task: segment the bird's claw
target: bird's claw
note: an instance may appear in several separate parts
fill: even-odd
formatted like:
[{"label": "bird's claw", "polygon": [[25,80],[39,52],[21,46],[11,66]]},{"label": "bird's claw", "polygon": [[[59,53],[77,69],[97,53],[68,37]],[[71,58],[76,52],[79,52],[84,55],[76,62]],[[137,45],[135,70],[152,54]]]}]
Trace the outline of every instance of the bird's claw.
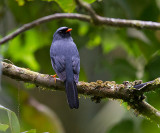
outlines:
[{"label": "bird's claw", "polygon": [[57,74],[53,75],[50,76],[53,77],[56,84],[56,78]]}]

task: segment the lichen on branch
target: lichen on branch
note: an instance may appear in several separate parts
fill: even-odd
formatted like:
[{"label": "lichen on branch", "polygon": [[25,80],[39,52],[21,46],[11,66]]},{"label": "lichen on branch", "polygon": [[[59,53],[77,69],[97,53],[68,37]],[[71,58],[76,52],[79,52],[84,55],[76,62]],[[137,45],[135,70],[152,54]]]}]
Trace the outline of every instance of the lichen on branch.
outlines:
[{"label": "lichen on branch", "polygon": [[[100,80],[98,80],[95,82],[89,82],[91,83],[85,82],[79,82],[77,83],[78,93],[81,94],[86,95],[93,96],[92,100],[97,100],[99,101],[104,98],[121,99],[125,102],[127,102],[129,106],[141,115],[142,115],[157,123],[158,124],[160,124],[160,112],[152,106],[148,104],[145,100],[145,96],[143,94],[148,91],[152,91],[160,87],[160,78],[158,78],[154,80],[149,82],[143,83],[140,82],[142,81],[136,81],[132,82],[126,81],[122,83],[124,84],[118,84],[117,85],[115,81],[106,81],[104,82]],[[18,67],[12,64],[9,64],[5,62],[0,62],[2,66],[2,74],[13,79],[29,83],[35,84],[36,86],[40,86],[43,88],[47,88],[51,90],[58,90],[65,91],[65,87],[63,82],[59,79],[56,80],[56,84],[54,78],[47,74],[43,74],[29,70],[25,68]]]}]

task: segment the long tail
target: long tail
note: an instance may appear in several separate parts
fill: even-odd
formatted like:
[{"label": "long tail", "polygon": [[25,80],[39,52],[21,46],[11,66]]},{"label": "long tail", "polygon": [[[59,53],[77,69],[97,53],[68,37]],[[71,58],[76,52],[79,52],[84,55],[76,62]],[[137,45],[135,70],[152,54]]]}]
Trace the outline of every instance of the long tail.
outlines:
[{"label": "long tail", "polygon": [[76,108],[74,109],[78,109],[79,105],[78,95],[76,83],[72,80],[66,80],[65,83],[66,92],[67,96],[68,103],[71,109]]}]

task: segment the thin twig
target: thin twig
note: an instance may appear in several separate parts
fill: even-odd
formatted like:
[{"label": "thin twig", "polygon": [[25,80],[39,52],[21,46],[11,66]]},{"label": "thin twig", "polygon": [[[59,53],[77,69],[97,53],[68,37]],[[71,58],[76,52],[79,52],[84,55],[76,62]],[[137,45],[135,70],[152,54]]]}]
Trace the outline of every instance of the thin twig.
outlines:
[{"label": "thin twig", "polygon": [[87,11],[88,11],[90,15],[93,20],[94,23],[97,24],[95,23],[100,20],[98,20],[98,15],[96,13],[92,8],[91,5],[88,4],[88,3],[80,1],[81,0],[75,0],[75,1],[77,4],[78,5],[83,8]]},{"label": "thin twig", "polygon": [[142,115],[148,118],[148,119],[153,120],[158,124],[160,124],[160,112],[152,106],[145,101],[140,101],[142,102],[138,102],[133,104],[128,102],[128,103],[131,107],[132,108],[134,109],[136,114],[139,115],[144,114]]},{"label": "thin twig", "polygon": [[[135,93],[138,91],[130,85],[134,84],[130,82],[124,82],[124,84],[117,84],[113,81],[106,81],[104,82],[99,80],[96,82],[90,82],[92,83],[84,82],[78,82],[77,87],[80,94],[93,96],[99,98],[104,98],[121,99],[128,103],[128,104],[131,108],[135,110],[135,112],[148,118],[154,121],[158,124],[160,124],[160,112],[152,106],[145,102],[143,97],[141,95],[143,94]],[[27,69],[18,67],[14,65],[3,62],[0,62],[2,66],[2,72],[5,76],[21,81],[34,84],[39,87],[43,88],[48,88],[52,90],[58,90],[65,91],[64,83],[61,80],[57,79],[55,84],[55,79],[50,76],[46,74],[39,74],[41,73],[31,71]],[[154,83],[156,82],[149,84],[148,88],[149,87],[154,88],[154,89],[160,85],[160,78],[158,78],[154,80],[158,82]],[[152,91],[153,90],[147,89],[148,91]],[[146,92],[146,91],[147,90],[143,91]]]}]

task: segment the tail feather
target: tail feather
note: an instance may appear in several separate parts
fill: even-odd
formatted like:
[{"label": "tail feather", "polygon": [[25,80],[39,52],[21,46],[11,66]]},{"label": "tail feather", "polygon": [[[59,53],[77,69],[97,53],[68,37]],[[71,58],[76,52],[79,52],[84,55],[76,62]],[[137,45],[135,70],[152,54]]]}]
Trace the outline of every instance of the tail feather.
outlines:
[{"label": "tail feather", "polygon": [[66,80],[65,85],[67,97],[68,103],[71,109],[74,109],[72,108],[78,109],[79,105],[78,95],[76,83],[74,81],[70,81]]}]

